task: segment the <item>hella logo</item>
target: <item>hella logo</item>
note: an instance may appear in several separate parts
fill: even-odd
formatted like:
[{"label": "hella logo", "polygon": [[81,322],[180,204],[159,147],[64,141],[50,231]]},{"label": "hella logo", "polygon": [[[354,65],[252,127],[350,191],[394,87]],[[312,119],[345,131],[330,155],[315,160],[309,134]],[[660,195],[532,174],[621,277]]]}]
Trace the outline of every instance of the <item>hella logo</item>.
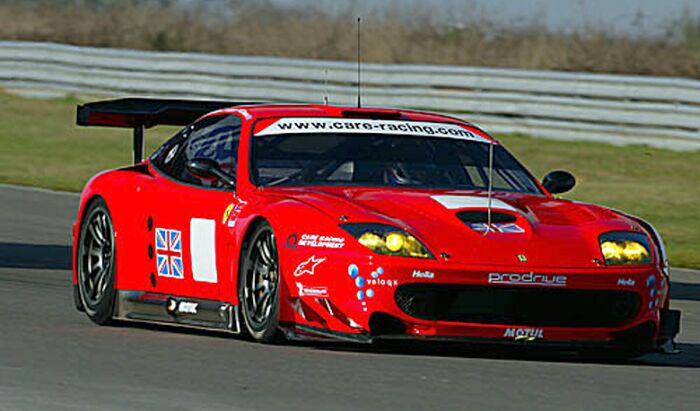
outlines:
[{"label": "hella logo", "polygon": [[560,275],[548,275],[529,273],[520,274],[516,273],[490,273],[488,276],[488,283],[493,284],[524,285],[551,286],[558,287],[564,287],[567,283],[567,277]]},{"label": "hella logo", "polygon": [[433,279],[435,276],[434,272],[426,271],[414,270],[411,277],[416,278]]}]

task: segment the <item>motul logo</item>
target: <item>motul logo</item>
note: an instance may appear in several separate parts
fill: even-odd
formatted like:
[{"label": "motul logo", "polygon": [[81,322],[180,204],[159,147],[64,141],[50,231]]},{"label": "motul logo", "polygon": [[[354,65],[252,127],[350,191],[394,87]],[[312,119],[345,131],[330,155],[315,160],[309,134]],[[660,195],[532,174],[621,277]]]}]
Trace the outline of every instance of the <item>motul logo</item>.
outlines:
[{"label": "motul logo", "polygon": [[523,340],[532,341],[532,340],[544,338],[543,329],[531,328],[507,328],[504,333],[504,337],[513,338],[517,340]]},{"label": "motul logo", "polygon": [[567,277],[560,275],[549,275],[529,273],[522,274],[514,273],[490,273],[488,276],[488,282],[491,284],[527,285],[545,286],[564,287],[567,283]]}]

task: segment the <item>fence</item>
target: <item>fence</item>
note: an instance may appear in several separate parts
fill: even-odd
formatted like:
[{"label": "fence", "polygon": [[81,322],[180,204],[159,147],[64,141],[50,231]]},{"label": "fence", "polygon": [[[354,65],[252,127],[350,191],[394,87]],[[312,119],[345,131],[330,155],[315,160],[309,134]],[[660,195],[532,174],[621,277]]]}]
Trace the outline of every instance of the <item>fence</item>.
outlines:
[{"label": "fence", "polygon": [[[447,113],[473,122],[494,133],[521,133],[553,139],[605,141],[614,144],[641,144],[678,150],[700,150],[700,81],[688,79],[428,65],[397,65],[363,64],[362,73],[363,102],[365,106],[385,106],[426,110]],[[267,57],[225,56],[194,53],[156,52],[82,47],[45,43],[0,41],[0,87],[43,93],[60,93],[84,95],[116,95],[230,99],[281,102],[322,102],[325,94],[332,104],[351,105],[356,101],[356,63]]]}]

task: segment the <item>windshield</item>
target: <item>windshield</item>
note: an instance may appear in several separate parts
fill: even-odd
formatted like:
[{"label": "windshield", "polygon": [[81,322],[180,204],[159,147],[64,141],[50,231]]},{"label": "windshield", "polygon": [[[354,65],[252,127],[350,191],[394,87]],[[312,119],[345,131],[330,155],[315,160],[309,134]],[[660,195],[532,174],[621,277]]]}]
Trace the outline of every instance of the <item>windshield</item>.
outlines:
[{"label": "windshield", "polygon": [[[314,185],[404,187],[449,189],[485,190],[488,186],[489,143],[465,139],[403,135],[348,133],[297,134],[258,135],[253,138],[253,172],[256,183],[261,186],[309,186]],[[530,175],[502,146],[494,144],[493,190],[541,194],[541,192]]]}]

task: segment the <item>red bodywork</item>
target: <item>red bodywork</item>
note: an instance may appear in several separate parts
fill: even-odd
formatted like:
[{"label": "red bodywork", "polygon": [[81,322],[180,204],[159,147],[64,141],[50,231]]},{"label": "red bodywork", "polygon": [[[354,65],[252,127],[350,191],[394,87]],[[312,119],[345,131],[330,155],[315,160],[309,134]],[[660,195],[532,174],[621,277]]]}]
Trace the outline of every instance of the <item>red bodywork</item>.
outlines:
[{"label": "red bodywork", "polygon": [[[212,300],[238,305],[237,288],[241,245],[251,226],[260,219],[268,221],[275,233],[282,277],[279,311],[280,325],[292,335],[368,339],[384,330],[415,338],[469,338],[507,342],[517,340],[570,343],[610,343],[626,332],[647,324],[653,325],[651,339],[657,339],[661,310],[668,308],[669,281],[660,238],[644,222],[603,207],[554,198],[543,187],[544,196],[494,192],[492,196],[518,211],[518,223],[525,233],[480,233],[465,227],[452,210],[435,200],[436,196],[487,196],[484,191],[454,191],[396,188],[336,187],[281,187],[259,188],[251,183],[249,161],[251,130],[258,119],[289,117],[342,117],[345,109],[328,106],[305,106],[263,105],[231,108],[223,111],[238,116],[243,123],[239,149],[236,192],[214,190],[181,183],[163,175],[147,160],[133,167],[100,173],[87,184],[82,194],[77,228],[87,203],[96,196],[102,197],[110,208],[116,235],[116,289]],[[633,314],[616,326],[549,326],[423,319],[408,314],[397,305],[396,289],[409,284],[478,286],[491,289],[600,290],[633,292],[640,297]],[[426,259],[377,255],[362,245],[338,225],[344,222],[373,222],[389,224],[405,229],[425,244],[436,258]],[[635,266],[605,266],[597,237],[607,231],[636,231],[646,234],[653,246],[652,264]],[[192,218],[215,221],[216,282],[195,281],[191,269],[191,232]],[[183,279],[160,277],[153,281],[157,266],[153,253],[156,226],[181,231]],[[478,135],[492,139],[481,130],[460,120],[432,114],[400,111],[404,120],[456,123]],[[233,204],[231,215],[225,219],[225,211]]]}]

